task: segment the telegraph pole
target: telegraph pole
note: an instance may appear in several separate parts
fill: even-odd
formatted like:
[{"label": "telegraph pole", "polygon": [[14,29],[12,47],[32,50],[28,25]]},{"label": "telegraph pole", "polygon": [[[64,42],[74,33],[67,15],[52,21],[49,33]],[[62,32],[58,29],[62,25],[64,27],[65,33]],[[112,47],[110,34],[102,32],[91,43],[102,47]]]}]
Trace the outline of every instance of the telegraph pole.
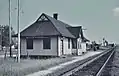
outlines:
[{"label": "telegraph pole", "polygon": [[20,7],[19,9],[20,1],[21,0],[18,0],[18,9],[17,7],[18,11],[17,21],[18,25],[18,61],[20,64],[20,25],[19,27],[20,23],[19,25],[20,21],[19,23],[20,18],[19,15],[20,15],[19,11]]},{"label": "telegraph pole", "polygon": [[10,53],[10,57],[12,57],[11,44],[11,0],[9,0],[9,41]]}]

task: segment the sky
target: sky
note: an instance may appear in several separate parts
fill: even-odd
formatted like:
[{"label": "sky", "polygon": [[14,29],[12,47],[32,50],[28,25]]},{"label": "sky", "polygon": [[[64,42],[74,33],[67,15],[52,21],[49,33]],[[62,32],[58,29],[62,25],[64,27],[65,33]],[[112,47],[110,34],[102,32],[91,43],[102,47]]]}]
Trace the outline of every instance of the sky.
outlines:
[{"label": "sky", "polygon": [[[84,33],[85,37],[92,41],[94,41],[94,40],[98,42],[102,40],[103,37],[110,42],[114,42],[119,43],[119,34],[118,36],[119,28],[119,0],[20,0],[20,29],[22,30],[27,27],[31,24],[43,13],[45,13],[51,16],[54,14],[52,13],[58,13],[58,19],[73,26],[82,25],[85,30],[84,29]],[[0,24],[3,25],[8,25],[8,16],[9,18],[8,11],[8,0],[0,0]],[[11,0],[11,24],[15,31],[17,31],[17,0]]]}]

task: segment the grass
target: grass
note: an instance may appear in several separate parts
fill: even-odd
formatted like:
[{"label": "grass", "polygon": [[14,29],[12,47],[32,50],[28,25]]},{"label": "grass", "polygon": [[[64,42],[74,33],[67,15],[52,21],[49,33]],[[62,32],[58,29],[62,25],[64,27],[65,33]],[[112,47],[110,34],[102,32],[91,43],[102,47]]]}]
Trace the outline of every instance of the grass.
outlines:
[{"label": "grass", "polygon": [[21,59],[21,63],[18,63],[13,60],[15,59],[11,59],[1,60],[2,62],[0,65],[0,76],[23,76],[31,73],[36,72],[40,70],[44,70],[53,66],[55,66],[62,63],[72,60],[74,58],[68,57],[64,58],[57,58],[43,59]]},{"label": "grass", "polygon": [[21,59],[21,62],[19,63],[16,62],[15,59],[11,58],[7,58],[6,60],[0,58],[0,76],[22,76],[35,72],[42,70],[48,69],[49,68],[53,66],[55,66],[62,63],[73,60],[73,57],[71,56],[67,56],[69,57],[64,57],[66,58],[62,57],[62,58],[58,57],[52,58],[48,58],[34,59]]}]

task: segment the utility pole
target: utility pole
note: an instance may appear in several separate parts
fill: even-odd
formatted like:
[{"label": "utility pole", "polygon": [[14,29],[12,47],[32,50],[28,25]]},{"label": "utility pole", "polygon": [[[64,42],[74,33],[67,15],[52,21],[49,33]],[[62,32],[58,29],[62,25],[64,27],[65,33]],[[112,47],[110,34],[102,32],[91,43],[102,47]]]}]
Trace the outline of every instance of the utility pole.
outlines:
[{"label": "utility pole", "polygon": [[20,7],[19,9],[20,1],[21,0],[18,0],[18,9],[17,7],[18,11],[17,21],[18,25],[18,61],[20,64],[20,27],[19,24],[20,26],[19,22],[20,24],[19,19],[20,21],[19,15],[20,15],[19,11]]},{"label": "utility pole", "polygon": [[9,0],[9,43],[10,53],[10,57],[12,57],[11,44],[11,0]]}]

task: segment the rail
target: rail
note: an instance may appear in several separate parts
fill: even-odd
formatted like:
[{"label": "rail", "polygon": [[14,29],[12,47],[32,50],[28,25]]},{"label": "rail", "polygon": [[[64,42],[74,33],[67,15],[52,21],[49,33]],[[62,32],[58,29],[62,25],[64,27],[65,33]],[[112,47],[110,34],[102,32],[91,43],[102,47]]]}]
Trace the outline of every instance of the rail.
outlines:
[{"label": "rail", "polygon": [[101,68],[97,73],[96,76],[100,76],[102,71],[110,59],[114,53],[116,51],[112,51],[112,53],[110,55]]},{"label": "rail", "polygon": [[109,51],[104,52],[98,56],[86,62],[84,62],[84,64],[77,66],[79,67],[73,68],[73,69],[66,72],[60,75],[61,76],[67,76],[71,75],[80,69],[81,69],[85,66],[91,63],[104,55],[111,51],[112,51],[112,52],[104,64],[96,75],[96,76],[100,76],[100,74],[107,63],[113,54],[115,52],[113,50],[116,48],[114,47],[110,49],[108,49]]}]

